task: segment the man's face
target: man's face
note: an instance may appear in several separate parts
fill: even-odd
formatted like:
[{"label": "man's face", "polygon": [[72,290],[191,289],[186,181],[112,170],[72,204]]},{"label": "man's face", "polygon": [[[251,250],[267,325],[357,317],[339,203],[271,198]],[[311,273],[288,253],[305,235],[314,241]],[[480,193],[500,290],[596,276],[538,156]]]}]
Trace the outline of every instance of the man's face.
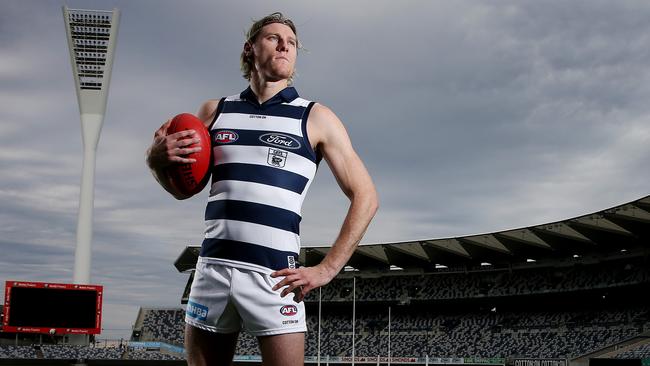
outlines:
[{"label": "man's face", "polygon": [[254,54],[254,70],[258,72],[264,79],[271,81],[276,81],[290,78],[294,71],[297,53],[297,40],[296,36],[289,26],[278,23],[273,23],[265,26],[259,32],[255,41],[248,49]]}]

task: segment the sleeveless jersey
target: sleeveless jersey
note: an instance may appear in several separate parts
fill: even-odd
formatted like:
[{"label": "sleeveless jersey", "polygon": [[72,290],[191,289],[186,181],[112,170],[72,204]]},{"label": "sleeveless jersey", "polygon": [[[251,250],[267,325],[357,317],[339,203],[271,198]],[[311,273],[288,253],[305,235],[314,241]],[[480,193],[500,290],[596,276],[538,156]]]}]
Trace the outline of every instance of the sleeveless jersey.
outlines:
[{"label": "sleeveless jersey", "polygon": [[301,220],[301,208],[304,198],[316,172],[319,158],[312,148],[307,136],[306,123],[310,111],[314,103],[299,97],[295,89],[289,86],[261,105],[249,86],[243,93],[222,99],[210,129],[213,157],[211,190],[205,213],[205,235],[200,254],[205,259],[233,266],[269,273],[273,270],[298,267],[298,255],[300,248],[299,224]]}]

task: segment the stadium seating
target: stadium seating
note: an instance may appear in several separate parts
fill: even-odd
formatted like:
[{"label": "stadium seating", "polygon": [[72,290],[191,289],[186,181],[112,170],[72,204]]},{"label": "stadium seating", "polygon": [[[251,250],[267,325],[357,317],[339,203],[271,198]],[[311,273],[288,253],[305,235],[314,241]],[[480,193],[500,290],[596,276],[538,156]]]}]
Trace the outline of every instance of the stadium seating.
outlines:
[{"label": "stadium seating", "polygon": [[66,345],[42,345],[41,349],[44,358],[49,359],[78,359],[79,351],[82,346]]},{"label": "stadium seating", "polygon": [[145,360],[180,360],[184,359],[183,357],[153,350],[133,349],[112,346],[110,347],[99,347],[75,345],[34,345],[26,346],[0,345],[0,359],[58,359],[111,360],[122,359]]},{"label": "stadium seating", "polygon": [[629,349],[623,352],[616,355],[616,358],[627,359],[643,359],[650,358],[650,343],[645,343]]},{"label": "stadium seating", "polygon": [[[393,356],[424,357],[521,357],[562,358],[578,356],[637,335],[649,329],[648,308],[582,311],[529,312],[521,311],[496,312],[491,311],[475,312],[439,313],[405,306],[394,310],[391,320],[391,346]],[[365,311],[357,314],[356,322],[355,355],[371,357],[379,355],[385,356],[388,343],[388,311]],[[321,355],[340,356],[352,356],[352,326],[350,309],[337,308],[324,311],[321,323]],[[313,356],[318,352],[318,323],[317,314],[308,314],[308,332],[306,336],[306,355]],[[255,338],[242,331],[236,351],[238,355],[259,355],[259,349]],[[171,338],[182,339],[183,335],[180,331]],[[170,334],[164,331],[151,333]],[[178,330],[180,326],[172,326]]]},{"label": "stadium seating", "polygon": [[35,350],[32,346],[24,346],[4,345],[0,345],[0,359],[28,359],[37,358],[37,354]]},{"label": "stadium seating", "polygon": [[143,323],[141,340],[154,340],[179,345],[183,345],[184,323],[184,309],[148,309],[145,314]]},{"label": "stadium seating", "polygon": [[131,349],[124,353],[124,359],[139,360],[180,360],[185,359],[179,356],[153,351],[141,350],[135,349]]},{"label": "stadium seating", "polygon": [[80,347],[77,351],[78,358],[85,359],[121,359],[123,355],[123,350],[117,347],[104,347],[106,348],[98,347]]},{"label": "stadium seating", "polygon": [[[391,346],[393,356],[436,357],[531,357],[549,358],[577,356],[639,334],[644,328],[623,323],[613,324],[610,319],[632,314],[618,313],[593,313],[583,322],[571,324],[568,320],[577,317],[580,313],[547,314],[529,313],[462,313],[450,315],[417,312],[410,315],[407,309],[405,313],[395,315],[391,320]],[[358,314],[355,343],[357,356],[387,355],[388,334],[386,314],[367,313]],[[328,316],[322,322],[321,353],[337,356],[351,356],[351,315]],[[314,355],[317,345],[313,330],[307,336],[307,355]],[[535,326],[526,326],[522,324],[535,324]]]},{"label": "stadium seating", "polygon": [[44,358],[49,359],[120,359],[123,357],[124,349],[116,347],[96,347],[76,345],[42,345],[40,348]]},{"label": "stadium seating", "polygon": [[[593,265],[560,266],[519,270],[488,270],[477,272],[452,272],[425,274],[388,274],[371,277],[357,277],[355,291],[357,307],[355,326],[355,355],[369,357],[386,356],[388,347],[388,307],[391,306],[390,333],[391,355],[395,357],[473,357],[574,358],[628,340],[650,331],[650,305],[639,301],[616,300],[618,295],[634,299],[637,290],[649,288],[650,272],[647,265],[623,262]],[[352,356],[352,279],[339,277],[322,289],[322,315],[320,325],[320,352],[322,356]],[[0,346],[0,358],[103,359],[178,360],[182,357],[157,351],[127,348],[42,345],[38,346]],[[184,310],[180,308],[144,308],[139,312],[137,331],[139,341],[163,342],[182,347],[184,336]],[[318,355],[319,322],[316,310],[318,291],[313,291],[307,298],[307,313],[306,356]],[[260,355],[257,340],[243,331],[236,348],[236,355]],[[650,357],[650,345],[637,345],[616,356],[622,358]],[[584,300],[585,294],[595,294],[593,303]],[[606,301],[603,294],[612,294],[613,301]]]},{"label": "stadium seating", "polygon": [[[650,272],[648,266],[621,262],[593,265],[563,266],[511,271],[487,270],[479,272],[402,275],[385,275],[372,278],[359,277],[356,281],[356,302],[366,304],[366,308],[357,312],[355,347],[355,355],[371,357],[385,354],[388,345],[387,328],[387,303],[402,304],[394,309],[391,325],[392,356],[425,357],[545,357],[549,358],[578,356],[637,335],[650,329],[650,309],[643,307],[576,309],[563,308],[561,304],[550,310],[498,309],[432,310],[410,307],[409,303],[435,303],[439,301],[461,301],[461,304],[471,300],[507,298],[517,302],[534,295],[577,294],[589,290],[622,288],[650,282]],[[322,289],[322,300],[325,305],[321,325],[321,355],[352,356],[352,328],[351,321],[352,279],[335,279]],[[149,309],[145,315],[142,340],[163,341],[181,345],[183,340],[183,311],[179,309]],[[306,355],[316,355],[318,348],[318,331],[317,314],[308,311],[308,332],[306,336]],[[238,355],[259,355],[257,341],[243,331],[236,349]],[[313,304],[318,300],[318,291],[314,291],[307,297],[307,302]]]},{"label": "stadium seating", "polygon": [[[643,265],[634,265],[624,262],[620,263],[585,266],[573,266],[562,268],[548,267],[514,271],[502,270],[489,270],[465,273],[444,273],[424,275],[386,275],[375,278],[358,278],[356,282],[356,301],[395,301],[406,302],[414,300],[445,300],[555,293],[563,293],[580,290],[612,288],[650,282],[650,267]],[[344,302],[352,300],[352,278],[337,279],[323,288],[321,298],[323,302]],[[306,302],[318,302],[318,291],[308,294]]]}]

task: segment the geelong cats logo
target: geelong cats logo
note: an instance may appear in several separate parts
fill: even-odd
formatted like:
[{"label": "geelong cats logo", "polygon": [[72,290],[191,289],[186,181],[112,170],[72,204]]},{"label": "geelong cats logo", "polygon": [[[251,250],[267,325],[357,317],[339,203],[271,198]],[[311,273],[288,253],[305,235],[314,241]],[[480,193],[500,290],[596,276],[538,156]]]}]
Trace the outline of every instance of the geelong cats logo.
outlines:
[{"label": "geelong cats logo", "polygon": [[288,152],[279,149],[269,148],[268,156],[267,159],[267,163],[272,166],[279,168],[283,168],[285,166],[288,154]]}]

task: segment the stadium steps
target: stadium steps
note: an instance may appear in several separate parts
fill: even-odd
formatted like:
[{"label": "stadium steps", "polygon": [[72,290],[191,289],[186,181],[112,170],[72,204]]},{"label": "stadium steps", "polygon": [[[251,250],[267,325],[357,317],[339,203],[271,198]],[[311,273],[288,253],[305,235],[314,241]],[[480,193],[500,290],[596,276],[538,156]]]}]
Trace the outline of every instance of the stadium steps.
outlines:
[{"label": "stadium steps", "polygon": [[646,343],[650,343],[650,332],[645,332],[645,333],[620,342],[618,343],[612,344],[603,348],[578,357],[571,360],[571,365],[588,365],[591,358],[612,358],[616,355],[629,349]]},{"label": "stadium steps", "polygon": [[144,320],[149,310],[144,308],[140,307],[134,326],[134,330],[141,331],[143,327]]}]

